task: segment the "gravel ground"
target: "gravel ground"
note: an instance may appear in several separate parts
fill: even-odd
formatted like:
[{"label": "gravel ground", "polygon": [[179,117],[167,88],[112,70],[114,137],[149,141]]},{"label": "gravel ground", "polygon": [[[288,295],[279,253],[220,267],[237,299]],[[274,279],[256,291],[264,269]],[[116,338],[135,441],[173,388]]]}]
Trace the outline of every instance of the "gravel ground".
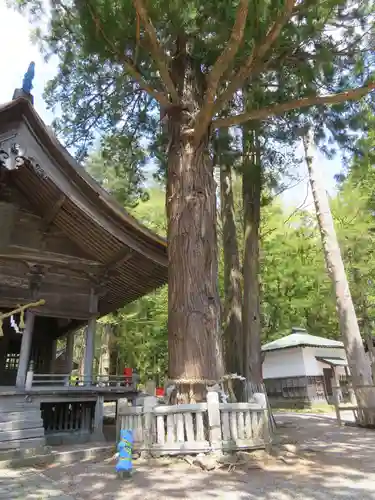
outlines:
[{"label": "gravel ground", "polygon": [[16,470],[0,469],[0,500],[75,500],[73,497],[64,493],[55,482],[33,470]]},{"label": "gravel ground", "polygon": [[375,446],[375,431],[365,430],[352,427],[339,428],[330,415],[282,414],[276,417],[279,424],[278,434],[281,441],[298,444],[298,456],[294,454],[296,446],[289,445],[289,451],[283,450],[280,458],[270,457],[266,459],[264,455],[258,453],[255,459],[241,467],[229,472],[227,467],[211,472],[205,472],[184,462],[167,461],[163,466],[154,462],[150,464],[135,464],[133,478],[129,481],[116,479],[113,461],[101,463],[81,463],[70,466],[48,468],[43,472],[44,476],[56,481],[60,489],[71,495],[75,500],[191,500],[352,500],[375,500],[375,467],[373,457]]}]

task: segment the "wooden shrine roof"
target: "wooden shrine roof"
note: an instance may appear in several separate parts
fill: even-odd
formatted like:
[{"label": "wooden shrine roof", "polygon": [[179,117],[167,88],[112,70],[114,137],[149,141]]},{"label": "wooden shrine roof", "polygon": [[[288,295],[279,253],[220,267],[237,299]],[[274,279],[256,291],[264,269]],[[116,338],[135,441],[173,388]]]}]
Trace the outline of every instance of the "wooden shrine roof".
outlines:
[{"label": "wooden shrine roof", "polygon": [[100,290],[99,309],[100,314],[105,314],[144,295],[167,282],[168,265],[166,241],[146,228],[130,215],[106,192],[98,185],[57,140],[43,122],[27,99],[21,97],[0,107],[0,150],[12,151],[14,163],[18,162],[20,166],[9,173],[14,184],[46,226],[53,224],[79,249],[90,264],[87,268],[92,270],[93,278]]}]

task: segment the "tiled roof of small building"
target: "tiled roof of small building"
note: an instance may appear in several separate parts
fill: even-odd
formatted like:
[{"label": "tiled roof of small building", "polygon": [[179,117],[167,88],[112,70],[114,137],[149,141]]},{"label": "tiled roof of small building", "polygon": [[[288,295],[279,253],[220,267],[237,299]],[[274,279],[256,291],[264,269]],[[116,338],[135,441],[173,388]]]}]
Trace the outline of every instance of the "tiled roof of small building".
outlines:
[{"label": "tiled roof of small building", "polygon": [[300,329],[292,329],[292,334],[283,337],[279,339],[273,341],[262,346],[262,351],[264,352],[296,347],[302,346],[321,347],[339,348],[343,348],[344,346],[343,342],[325,338],[319,336],[315,336],[308,334],[306,330]]}]

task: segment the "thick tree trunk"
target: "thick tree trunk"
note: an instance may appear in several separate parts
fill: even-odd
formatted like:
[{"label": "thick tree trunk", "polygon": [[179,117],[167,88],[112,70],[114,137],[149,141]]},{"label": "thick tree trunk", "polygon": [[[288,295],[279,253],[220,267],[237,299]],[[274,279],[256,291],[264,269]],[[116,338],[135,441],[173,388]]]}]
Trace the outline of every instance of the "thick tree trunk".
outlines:
[{"label": "thick tree trunk", "polygon": [[107,376],[110,374],[110,358],[111,338],[112,334],[111,329],[111,324],[103,324],[102,331],[100,347],[99,373],[100,375]]},{"label": "thick tree trunk", "polygon": [[169,129],[171,133],[168,164],[167,202],[169,270],[168,283],[169,302],[168,309],[169,375],[171,379],[195,379],[217,380],[223,373],[223,367],[220,328],[220,304],[218,290],[218,264],[217,253],[215,184],[213,174],[213,166],[208,154],[208,135],[198,146],[194,145],[188,135],[184,135],[182,126],[183,118],[181,112],[181,116],[171,116]]},{"label": "thick tree trunk", "polygon": [[242,333],[242,278],[241,274],[234,208],[234,202],[231,167],[220,162],[220,181],[221,203],[221,212],[223,239],[224,275],[224,319],[223,317],[224,331],[223,335],[224,343],[225,363],[227,373],[236,373],[243,374],[243,356]]},{"label": "thick tree trunk", "polygon": [[347,278],[335,230],[327,194],[317,169],[313,162],[314,152],[313,135],[310,131],[303,139],[306,161],[308,168],[311,186],[322,243],[328,273],[332,281],[335,294],[340,330],[345,347],[354,387],[358,400],[358,386],[371,384],[372,380],[370,367],[366,356],[349,287]]},{"label": "thick tree trunk", "polygon": [[256,133],[244,127],[243,132],[243,180],[242,184],[243,196],[244,224],[244,245],[243,268],[243,278],[244,282],[242,319],[243,319],[244,367],[245,378],[252,383],[259,385],[262,381],[261,338],[260,304],[259,259],[259,255],[261,187],[262,183],[260,149]]}]

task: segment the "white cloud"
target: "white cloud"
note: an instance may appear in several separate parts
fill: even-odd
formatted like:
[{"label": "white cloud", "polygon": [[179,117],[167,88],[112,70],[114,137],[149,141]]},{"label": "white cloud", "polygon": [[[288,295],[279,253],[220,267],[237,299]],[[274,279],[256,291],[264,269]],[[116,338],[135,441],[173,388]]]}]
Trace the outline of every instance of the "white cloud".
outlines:
[{"label": "white cloud", "polygon": [[52,113],[47,110],[42,96],[45,85],[56,73],[56,62],[53,61],[46,63],[41,55],[37,46],[33,45],[30,39],[32,28],[26,17],[8,8],[5,0],[0,0],[0,36],[1,58],[0,89],[0,103],[4,103],[11,100],[15,89],[21,87],[23,78],[30,62],[34,61],[36,65],[32,93],[34,96],[34,104],[37,111],[45,122],[48,124],[52,121],[53,117]]}]

